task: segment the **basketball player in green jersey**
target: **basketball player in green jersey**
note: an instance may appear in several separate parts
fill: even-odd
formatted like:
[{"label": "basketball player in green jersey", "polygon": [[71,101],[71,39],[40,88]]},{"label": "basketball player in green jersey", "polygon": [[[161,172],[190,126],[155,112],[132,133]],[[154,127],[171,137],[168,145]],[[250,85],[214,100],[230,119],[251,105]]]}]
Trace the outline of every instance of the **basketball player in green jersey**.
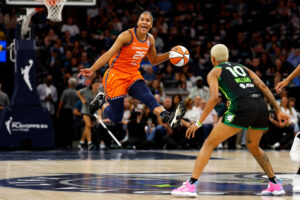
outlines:
[{"label": "basketball player in green jersey", "polygon": [[211,132],[201,149],[196,160],[191,178],[185,182],[182,186],[176,189],[172,190],[171,194],[175,196],[182,197],[188,196],[193,197],[197,197],[197,181],[208,162],[213,150],[223,141],[239,132],[243,129],[248,130],[246,136],[246,144],[248,149],[262,168],[269,178],[269,187],[261,192],[262,195],[283,195],[285,192],[282,186],[281,180],[276,178],[271,165],[267,156],[259,146],[259,143],[263,133],[267,128],[267,122],[268,118],[267,107],[262,94],[271,102],[276,112],[279,122],[284,124],[288,122],[288,116],[282,112],[273,95],[266,85],[261,81],[255,73],[240,64],[228,62],[229,54],[227,47],[222,44],[217,44],[211,48],[211,61],[214,67],[207,76],[208,83],[210,88],[210,97],[199,120],[187,129],[186,134],[186,138],[194,137],[196,130],[202,126],[202,123],[217,103],[218,100],[219,88],[230,102],[230,106],[224,115],[222,122],[217,125]]},{"label": "basketball player in green jersey", "polygon": [[[298,132],[295,137],[293,143],[290,153],[291,160],[295,161],[296,162],[300,162],[300,132]],[[284,80],[277,84],[275,88],[278,93],[280,93],[282,89],[283,88],[287,86],[295,77],[300,75],[300,63],[295,70]],[[300,166],[296,174],[293,179],[293,192],[295,192],[300,193]]]}]

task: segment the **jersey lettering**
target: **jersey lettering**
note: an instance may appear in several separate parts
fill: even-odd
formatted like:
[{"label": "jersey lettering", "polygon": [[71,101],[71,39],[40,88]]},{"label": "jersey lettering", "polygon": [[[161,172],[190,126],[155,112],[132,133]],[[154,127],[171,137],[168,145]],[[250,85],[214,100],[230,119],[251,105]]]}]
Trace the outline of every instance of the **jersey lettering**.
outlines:
[{"label": "jersey lettering", "polygon": [[243,68],[242,67],[237,65],[238,66],[231,67],[233,68],[229,67],[226,67],[226,69],[230,71],[231,74],[235,77],[241,76],[244,77],[247,75]]},{"label": "jersey lettering", "polygon": [[135,51],[137,52],[133,55],[133,59],[141,59],[145,56],[146,52],[140,51]]}]

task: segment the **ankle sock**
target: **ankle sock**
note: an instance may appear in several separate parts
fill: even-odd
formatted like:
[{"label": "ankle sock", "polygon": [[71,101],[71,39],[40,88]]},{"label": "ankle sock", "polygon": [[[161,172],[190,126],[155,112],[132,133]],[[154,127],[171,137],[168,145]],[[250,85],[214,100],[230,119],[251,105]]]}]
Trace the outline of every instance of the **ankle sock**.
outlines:
[{"label": "ankle sock", "polygon": [[197,180],[198,179],[196,179],[192,177],[191,177],[189,181],[189,182],[191,185],[195,183]]},{"label": "ankle sock", "polygon": [[275,184],[277,184],[277,180],[275,175],[274,177],[270,178],[269,177],[269,181]]}]

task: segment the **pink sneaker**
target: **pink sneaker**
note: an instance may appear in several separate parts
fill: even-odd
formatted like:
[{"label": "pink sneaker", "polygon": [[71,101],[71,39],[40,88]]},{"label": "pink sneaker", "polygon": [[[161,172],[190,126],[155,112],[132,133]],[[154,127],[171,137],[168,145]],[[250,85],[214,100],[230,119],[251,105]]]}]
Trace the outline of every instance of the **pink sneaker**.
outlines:
[{"label": "pink sneaker", "polygon": [[269,184],[267,189],[262,191],[261,193],[263,196],[268,195],[272,195],[277,196],[284,195],[285,193],[284,189],[283,188],[281,179],[277,179],[277,184],[275,184],[269,181]]},{"label": "pink sneaker", "polygon": [[176,189],[172,190],[171,195],[175,196],[176,197],[197,197],[197,186],[198,182],[197,181],[193,184],[190,184],[188,179],[187,181],[183,183],[183,185]]}]

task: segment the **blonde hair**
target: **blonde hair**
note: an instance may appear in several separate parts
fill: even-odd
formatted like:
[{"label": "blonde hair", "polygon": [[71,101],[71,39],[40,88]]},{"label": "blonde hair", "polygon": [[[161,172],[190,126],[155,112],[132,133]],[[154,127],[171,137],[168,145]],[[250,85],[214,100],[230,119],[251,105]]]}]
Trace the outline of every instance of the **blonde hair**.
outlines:
[{"label": "blonde hair", "polygon": [[214,45],[211,49],[211,56],[215,58],[215,60],[219,62],[224,61],[228,61],[229,56],[229,52],[227,47],[225,45],[221,44],[216,44],[218,45]]}]

